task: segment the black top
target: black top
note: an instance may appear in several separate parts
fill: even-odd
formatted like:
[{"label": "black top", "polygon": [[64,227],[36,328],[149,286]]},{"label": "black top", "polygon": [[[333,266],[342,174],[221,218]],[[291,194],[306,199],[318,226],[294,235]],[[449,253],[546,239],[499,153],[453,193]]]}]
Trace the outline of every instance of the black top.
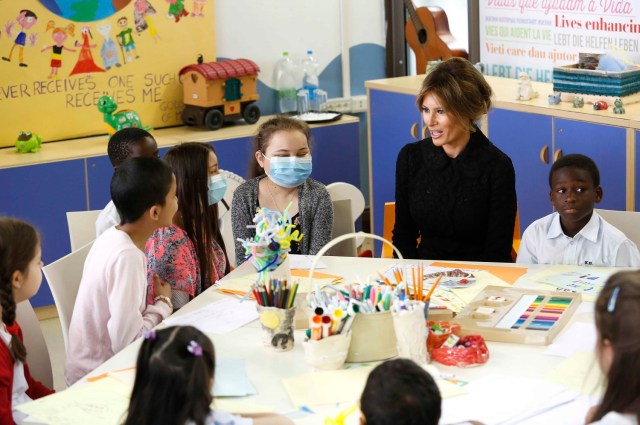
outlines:
[{"label": "black top", "polygon": [[[510,158],[490,142],[477,128],[467,146],[455,159],[447,156],[442,147],[436,147],[430,138],[404,146],[398,156],[396,167],[396,218],[392,241],[405,258],[411,258],[477,261],[512,262],[511,251],[517,203],[516,198],[514,169]],[[419,246],[416,241],[421,238]]]}]

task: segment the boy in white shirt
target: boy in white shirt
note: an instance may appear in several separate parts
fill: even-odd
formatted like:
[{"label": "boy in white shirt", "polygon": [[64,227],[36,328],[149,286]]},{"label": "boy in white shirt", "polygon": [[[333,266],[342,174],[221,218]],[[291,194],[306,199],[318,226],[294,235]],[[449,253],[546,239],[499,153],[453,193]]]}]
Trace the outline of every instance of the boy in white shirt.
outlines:
[{"label": "boy in white shirt", "polygon": [[176,180],[169,166],[157,158],[140,157],[128,160],[117,168],[111,181],[111,196],[121,218],[121,224],[112,227],[96,239],[86,259],[69,329],[69,342],[65,372],[65,380],[69,386],[94,369],[135,340],[138,336],[154,327],[172,313],[171,296],[171,287],[154,275],[155,304],[147,305],[147,267],[144,247],[147,240],[158,227],[170,225],[178,207],[176,193]]},{"label": "boy in white shirt", "polygon": [[550,197],[555,212],[532,223],[524,232],[518,254],[517,263],[543,264],[557,264],[620,267],[640,267],[640,254],[636,245],[619,230],[607,222],[594,211],[594,204],[600,202],[603,195],[598,168],[592,159],[580,154],[571,154],[563,157],[554,163],[549,173]]},{"label": "boy in white shirt", "polygon": [[[159,157],[157,143],[150,133],[145,130],[131,127],[119,130],[110,137],[108,144],[108,156],[115,170],[116,168],[126,160],[135,157]],[[96,236],[100,236],[106,230],[120,223],[120,217],[112,200],[105,207],[96,220]]]}]

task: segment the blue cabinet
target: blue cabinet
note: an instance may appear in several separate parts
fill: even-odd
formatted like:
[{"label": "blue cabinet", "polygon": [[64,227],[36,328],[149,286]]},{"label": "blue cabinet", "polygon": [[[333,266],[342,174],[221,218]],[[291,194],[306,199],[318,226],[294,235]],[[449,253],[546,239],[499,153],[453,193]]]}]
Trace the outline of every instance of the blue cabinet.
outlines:
[{"label": "blue cabinet", "polygon": [[[0,199],[0,215],[12,216],[29,222],[37,228],[41,236],[43,263],[48,264],[62,257],[70,252],[70,245],[66,215],[67,211],[85,210],[87,206],[85,175],[85,159],[74,160],[11,168],[0,169],[0,179],[3,183],[3,193]],[[32,305],[36,307],[54,304],[47,282],[43,280],[40,290],[31,300]]]},{"label": "blue cabinet", "polygon": [[513,163],[516,175],[516,188],[521,229],[522,232],[530,223],[552,211],[549,195],[548,175],[551,154],[553,150],[552,135],[552,120],[550,116],[531,114],[501,109],[494,109],[489,113],[488,122],[489,126],[488,137],[495,145],[510,157]]},{"label": "blue cabinet", "polygon": [[489,113],[489,139],[512,159],[516,173],[516,186],[519,208],[521,231],[534,221],[552,212],[552,208],[549,198],[548,176],[552,163],[564,154],[581,153],[593,159],[598,166],[601,176],[601,184],[605,194],[598,208],[621,210],[626,210],[626,132],[624,128],[534,114],[501,109],[495,109]]},{"label": "blue cabinet", "polygon": [[370,149],[371,161],[370,165],[371,187],[370,204],[372,211],[372,233],[382,235],[384,203],[395,201],[395,172],[397,156],[402,147],[408,143],[421,139],[421,117],[415,103],[416,96],[389,92],[369,88],[370,116]]},{"label": "blue cabinet", "polygon": [[597,205],[598,208],[616,210],[626,210],[626,128],[565,119],[554,118],[554,145],[555,151],[564,155],[572,153],[582,153],[595,161],[598,167],[604,195],[601,203]]}]

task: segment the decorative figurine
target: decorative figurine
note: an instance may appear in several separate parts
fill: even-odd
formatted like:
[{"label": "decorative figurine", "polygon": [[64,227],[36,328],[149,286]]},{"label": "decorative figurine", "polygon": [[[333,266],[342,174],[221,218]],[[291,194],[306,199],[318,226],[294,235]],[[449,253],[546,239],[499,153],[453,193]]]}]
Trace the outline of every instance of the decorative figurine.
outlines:
[{"label": "decorative figurine", "polygon": [[548,96],[548,101],[549,105],[557,105],[560,103],[561,99],[561,94],[558,92],[554,92],[556,93],[550,94]]},{"label": "decorative figurine", "polygon": [[573,107],[576,108],[582,108],[584,105],[584,101],[582,97],[576,96],[573,100]]},{"label": "decorative figurine", "polygon": [[616,98],[614,102],[614,103],[615,106],[613,110],[614,114],[625,114],[625,110],[623,106],[622,100],[620,98]]},{"label": "decorative figurine", "polygon": [[248,124],[255,124],[260,117],[261,112],[256,103],[260,96],[257,91],[257,76],[260,69],[256,63],[247,59],[239,59],[214,62],[205,62],[200,54],[196,63],[183,67],[179,72],[179,78],[183,88],[183,100],[185,107],[182,114],[182,120],[186,125],[204,127],[210,130],[217,130],[227,121],[242,119]]},{"label": "decorative figurine", "polygon": [[25,132],[21,131],[18,135],[16,142],[16,151],[22,153],[35,153],[41,148],[42,144],[42,140],[40,136],[29,132]]},{"label": "decorative figurine", "polygon": [[136,127],[148,130],[153,127],[143,126],[139,117],[136,111],[126,109],[120,110],[116,112],[117,104],[110,96],[102,96],[99,100],[97,106],[98,110],[103,113],[103,118],[109,134],[113,134],[118,131],[124,128]]},{"label": "decorative figurine", "polygon": [[525,72],[520,72],[518,79],[518,86],[516,94],[516,100],[529,100],[538,97],[538,93],[533,89],[531,81],[529,75]]},{"label": "decorative figurine", "polygon": [[594,110],[604,110],[608,109],[608,104],[604,101],[603,100],[595,102],[593,106]]}]

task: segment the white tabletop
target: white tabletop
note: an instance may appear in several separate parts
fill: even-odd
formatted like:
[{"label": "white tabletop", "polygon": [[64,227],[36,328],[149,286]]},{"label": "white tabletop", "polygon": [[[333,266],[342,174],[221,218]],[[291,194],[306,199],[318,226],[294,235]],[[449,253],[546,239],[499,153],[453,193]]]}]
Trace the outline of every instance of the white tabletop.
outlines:
[{"label": "white tabletop", "polygon": [[[272,406],[277,411],[282,412],[294,409],[280,380],[310,372],[311,368],[304,363],[302,345],[303,331],[295,331],[296,342],[293,351],[282,353],[271,353],[264,350],[260,341],[260,324],[255,321],[226,335],[209,334],[214,344],[217,356],[227,358],[245,358],[247,373],[257,390],[257,395],[242,398],[243,402]],[[559,364],[565,358],[553,356],[544,355],[545,346],[488,342],[490,353],[490,360],[480,367],[466,368],[456,368],[435,364],[442,372],[455,373],[458,378],[470,381],[496,374],[515,376],[525,378],[540,378]],[[383,268],[396,264],[399,260],[337,257],[323,257],[322,261],[328,266],[320,271],[350,278],[374,274]],[[140,344],[139,340],[130,345],[92,372],[89,376],[134,366]],[[175,313],[177,317],[229,296],[220,293],[212,287]],[[530,280],[530,276],[545,269],[545,266],[530,265],[527,273],[515,283],[515,287],[537,287],[538,284]],[[241,266],[220,281],[221,285],[227,280],[254,272],[250,267]],[[571,323],[578,321],[593,322],[592,312],[575,314]],[[523,265],[495,264],[502,266],[524,267]],[[82,380],[75,385],[86,385]]]}]

